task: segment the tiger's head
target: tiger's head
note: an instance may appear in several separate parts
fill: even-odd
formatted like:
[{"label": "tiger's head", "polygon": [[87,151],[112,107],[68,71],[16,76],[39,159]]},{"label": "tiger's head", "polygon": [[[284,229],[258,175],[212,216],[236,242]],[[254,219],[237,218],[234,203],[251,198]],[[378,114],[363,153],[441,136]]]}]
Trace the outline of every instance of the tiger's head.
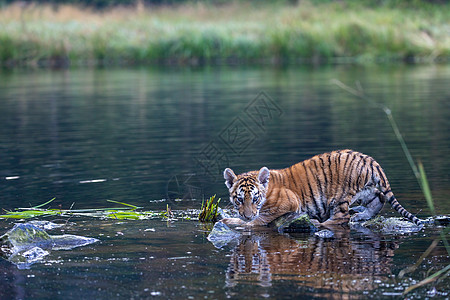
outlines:
[{"label": "tiger's head", "polygon": [[241,219],[247,222],[253,220],[259,216],[259,212],[266,199],[266,193],[269,181],[270,172],[267,167],[263,167],[257,173],[256,171],[242,174],[237,176],[235,174],[229,167],[224,170],[225,185],[228,187],[230,194],[230,201],[238,211]]}]

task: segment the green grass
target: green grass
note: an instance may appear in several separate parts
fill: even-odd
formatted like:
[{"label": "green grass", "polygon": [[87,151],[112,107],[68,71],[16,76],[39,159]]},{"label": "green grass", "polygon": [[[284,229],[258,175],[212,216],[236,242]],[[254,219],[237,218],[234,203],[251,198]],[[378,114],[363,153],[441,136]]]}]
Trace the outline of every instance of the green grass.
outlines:
[{"label": "green grass", "polygon": [[317,4],[302,0],[296,5],[271,5],[267,3],[259,5],[233,1],[219,6],[191,3],[178,6],[142,9],[116,8],[101,12],[96,12],[71,6],[61,6],[56,10],[46,5],[21,7],[13,5],[0,9],[0,62],[5,65],[32,65],[65,63],[78,64],[143,64],[168,63],[177,64],[224,63],[282,63],[347,61],[361,63],[383,61],[400,61],[404,60],[425,61],[447,60],[450,56],[450,37],[448,33],[448,16],[450,12],[450,5],[419,5],[398,7],[390,6],[373,7],[337,1]]},{"label": "green grass", "polygon": [[[122,205],[125,207],[100,208],[82,209],[61,209],[41,208],[48,205],[56,198],[53,198],[45,203],[28,208],[17,208],[12,211],[6,211],[6,213],[0,216],[0,218],[7,219],[27,219],[39,217],[57,216],[62,217],[70,217],[77,216],[99,218],[105,219],[136,220],[142,220],[147,219],[160,218],[169,220],[184,219],[190,220],[191,216],[186,212],[172,212],[168,206],[166,211],[139,211],[143,207],[138,207],[130,204],[109,200],[106,201]],[[191,213],[191,215],[195,215],[195,213]]]},{"label": "green grass", "polygon": [[219,205],[221,199],[219,198],[216,203],[214,203],[216,195],[212,195],[208,200],[204,201],[202,201],[202,204],[200,212],[198,217],[199,221],[204,222],[213,222],[217,221],[218,217],[218,203]]}]

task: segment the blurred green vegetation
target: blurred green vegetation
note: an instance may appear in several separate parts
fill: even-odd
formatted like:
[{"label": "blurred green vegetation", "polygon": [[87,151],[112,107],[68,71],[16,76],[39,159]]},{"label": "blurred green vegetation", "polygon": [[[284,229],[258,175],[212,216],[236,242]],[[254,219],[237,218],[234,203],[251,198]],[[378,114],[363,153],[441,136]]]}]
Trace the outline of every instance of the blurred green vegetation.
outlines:
[{"label": "blurred green vegetation", "polygon": [[136,1],[128,6],[117,6],[99,11],[77,5],[56,4],[60,1],[49,1],[53,5],[19,2],[4,6],[0,10],[0,62],[4,65],[40,65],[155,64],[266,63],[277,64],[290,63],[367,62],[394,61],[423,62],[446,61],[450,55],[450,37],[448,33],[448,16],[450,12],[450,4],[431,4],[427,1],[399,1],[377,1],[386,5],[377,6],[351,1],[324,1],[314,2],[304,1],[294,4],[290,1],[280,1],[257,5],[252,2],[236,1],[218,5],[217,1],[195,2],[182,1],[184,4],[152,6],[148,2]]},{"label": "blurred green vegetation", "polygon": [[[23,4],[32,2],[38,4],[50,4],[54,5],[65,4],[69,4],[87,6],[103,9],[103,8],[121,5],[122,6],[132,6],[139,2],[145,5],[169,5],[201,3],[215,5],[220,5],[232,2],[237,3],[250,3],[256,5],[272,3],[284,5],[295,5],[301,1],[297,0],[227,0],[41,0],[33,1],[11,0],[0,0],[0,5],[8,5],[14,3],[19,3]],[[327,4],[335,2],[344,3],[346,5],[369,6],[373,7],[386,6],[421,6],[429,4],[443,4],[447,2],[446,0],[314,0],[314,3],[319,4]]]}]

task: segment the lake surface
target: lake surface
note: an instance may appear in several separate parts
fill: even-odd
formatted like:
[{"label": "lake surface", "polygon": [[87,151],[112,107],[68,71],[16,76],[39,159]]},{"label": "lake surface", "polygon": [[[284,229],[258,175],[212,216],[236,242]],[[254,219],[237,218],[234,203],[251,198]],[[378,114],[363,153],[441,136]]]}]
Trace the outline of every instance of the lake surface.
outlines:
[{"label": "lake surface", "polygon": [[[354,87],[357,80],[371,100],[389,107],[414,158],[424,163],[438,213],[450,213],[450,88],[450,65],[409,66],[395,65],[362,67],[349,66],[286,68],[242,68],[224,67],[184,69],[170,68],[35,70],[0,70],[0,209],[36,206],[56,196],[51,208],[76,209],[112,206],[108,199],[129,203],[151,210],[200,208],[202,199],[215,194],[222,198],[221,207],[227,206],[227,191],[222,178],[223,168],[230,167],[238,173],[263,167],[283,168],[319,153],[349,148],[371,155],[381,164],[400,203],[411,212],[423,218],[431,215],[414,175],[383,111],[371,103],[351,95],[332,83],[334,78]],[[26,270],[20,270],[8,261],[0,260],[1,298],[23,299],[126,298],[251,298],[375,298],[399,296],[405,288],[425,278],[430,265],[439,270],[450,262],[441,242],[417,271],[401,279],[397,278],[398,272],[416,261],[438,235],[438,229],[427,228],[418,233],[403,235],[341,231],[332,241],[309,236],[286,236],[265,231],[246,234],[233,244],[217,250],[206,238],[210,227],[188,220],[169,222],[160,219],[128,221],[71,218],[62,231],[101,239],[99,243],[69,251],[56,251]],[[448,279],[434,288],[430,285],[411,294],[411,298],[422,298],[426,296],[449,297]],[[13,221],[0,220],[3,233],[13,226]],[[387,205],[381,214],[385,216],[399,216]]]}]

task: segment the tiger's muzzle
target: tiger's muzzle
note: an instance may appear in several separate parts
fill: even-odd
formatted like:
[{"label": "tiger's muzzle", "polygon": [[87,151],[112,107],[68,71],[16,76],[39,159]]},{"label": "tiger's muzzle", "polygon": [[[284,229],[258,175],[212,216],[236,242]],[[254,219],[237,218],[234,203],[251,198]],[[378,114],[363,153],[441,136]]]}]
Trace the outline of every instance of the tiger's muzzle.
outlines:
[{"label": "tiger's muzzle", "polygon": [[249,213],[244,211],[243,213],[239,212],[239,215],[242,220],[248,222],[252,221],[258,217],[259,215],[259,211],[258,211],[255,213],[251,212]]}]

